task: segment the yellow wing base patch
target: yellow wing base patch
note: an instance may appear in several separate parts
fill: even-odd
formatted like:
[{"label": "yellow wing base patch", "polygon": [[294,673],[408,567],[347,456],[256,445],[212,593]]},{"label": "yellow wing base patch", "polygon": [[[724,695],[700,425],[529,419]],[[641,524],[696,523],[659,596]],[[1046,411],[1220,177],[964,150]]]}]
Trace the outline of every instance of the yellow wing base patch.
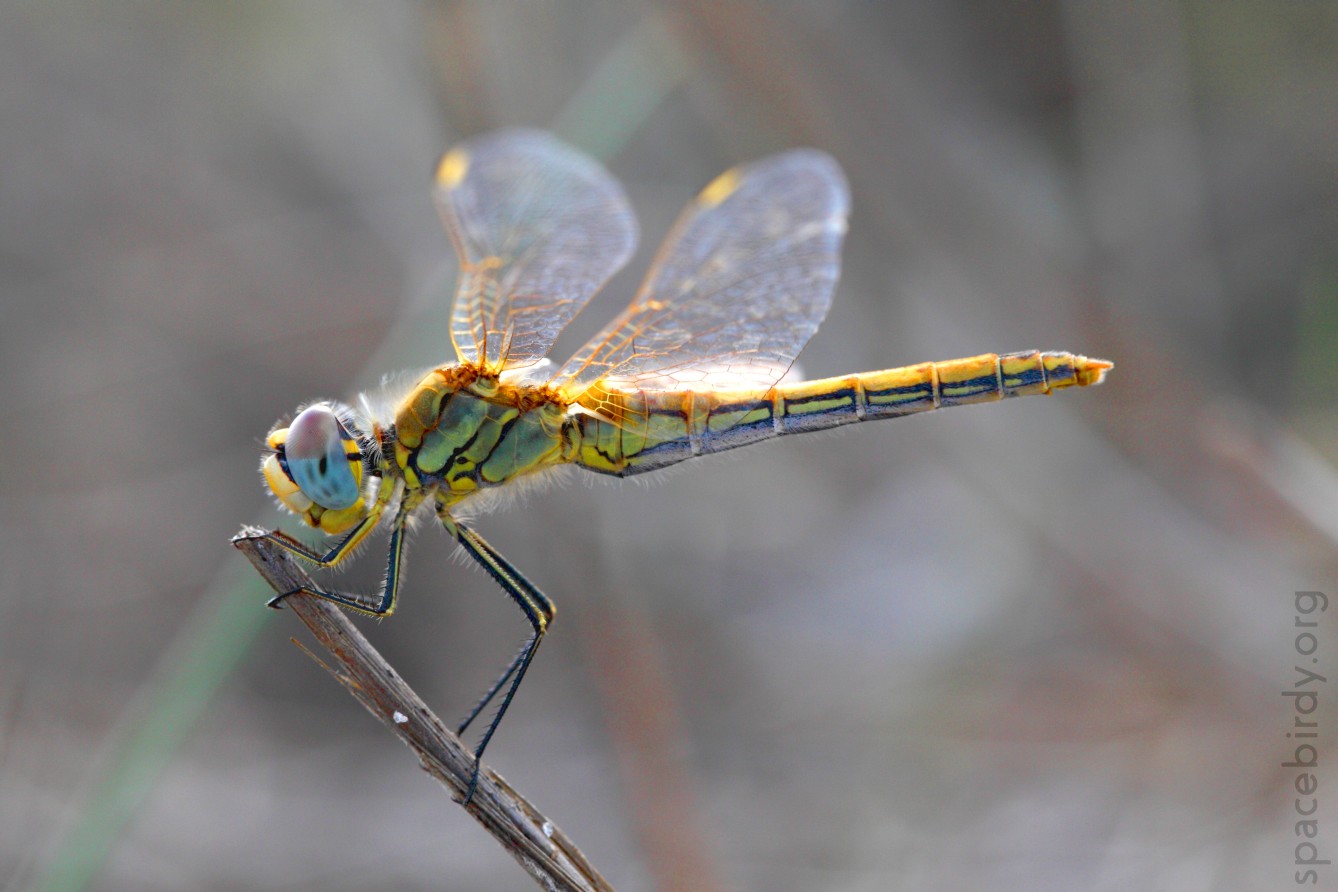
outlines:
[{"label": "yellow wing base patch", "polygon": [[439,185],[447,189],[453,189],[462,182],[469,169],[470,161],[468,152],[460,148],[456,148],[445,154],[438,167],[436,174],[436,179]]}]

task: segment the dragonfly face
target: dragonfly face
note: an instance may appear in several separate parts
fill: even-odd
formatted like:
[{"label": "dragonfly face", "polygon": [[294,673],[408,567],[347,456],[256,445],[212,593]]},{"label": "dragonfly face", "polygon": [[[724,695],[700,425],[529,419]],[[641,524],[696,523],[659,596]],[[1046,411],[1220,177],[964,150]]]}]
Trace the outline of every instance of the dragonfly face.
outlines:
[{"label": "dragonfly face", "polygon": [[363,488],[365,457],[359,443],[359,434],[351,410],[339,404],[317,403],[301,411],[287,427],[271,430],[266,443],[273,451],[263,459],[262,472],[267,485],[283,506],[312,526],[328,534],[338,534],[349,529],[367,514]]}]

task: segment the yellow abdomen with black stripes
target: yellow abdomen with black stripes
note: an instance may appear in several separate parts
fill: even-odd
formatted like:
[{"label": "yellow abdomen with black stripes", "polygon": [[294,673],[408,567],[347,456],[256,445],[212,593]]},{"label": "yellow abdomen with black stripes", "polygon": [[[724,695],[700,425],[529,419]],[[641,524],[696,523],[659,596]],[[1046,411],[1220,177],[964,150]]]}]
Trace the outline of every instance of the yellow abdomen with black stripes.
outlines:
[{"label": "yellow abdomen with black stripes", "polygon": [[575,463],[598,472],[622,477],[660,468],[695,456],[723,451],[777,436],[820,430],[860,421],[899,417],[946,407],[996,401],[1009,397],[1050,393],[1061,388],[1098,384],[1112,364],[1065,352],[1029,351],[1002,355],[991,354],[777,386],[765,391],[622,391],[595,386],[576,404],[591,411],[572,416]]}]

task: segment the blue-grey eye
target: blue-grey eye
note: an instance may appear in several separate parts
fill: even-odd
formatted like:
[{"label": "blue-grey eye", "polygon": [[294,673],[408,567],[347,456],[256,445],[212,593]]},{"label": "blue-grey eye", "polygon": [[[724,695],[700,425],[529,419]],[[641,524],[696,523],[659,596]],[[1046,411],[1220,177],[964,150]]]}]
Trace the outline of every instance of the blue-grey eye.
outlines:
[{"label": "blue-grey eye", "polygon": [[352,506],[359,498],[361,473],[355,475],[354,463],[361,471],[361,458],[355,449],[346,451],[346,444],[351,442],[332,410],[324,404],[316,404],[302,411],[290,425],[284,447],[284,456],[290,476],[305,495],[318,505],[331,510],[338,510]]}]

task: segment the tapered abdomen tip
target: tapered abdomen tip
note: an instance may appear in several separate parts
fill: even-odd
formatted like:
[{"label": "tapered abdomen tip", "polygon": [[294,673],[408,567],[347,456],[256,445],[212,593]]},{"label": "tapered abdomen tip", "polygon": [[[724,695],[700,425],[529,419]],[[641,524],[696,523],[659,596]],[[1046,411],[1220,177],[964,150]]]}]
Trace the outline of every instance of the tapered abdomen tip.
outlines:
[{"label": "tapered abdomen tip", "polygon": [[1103,382],[1108,371],[1113,368],[1113,362],[1081,356],[1074,356],[1074,369],[1077,382],[1081,386],[1087,386],[1099,384]]}]

